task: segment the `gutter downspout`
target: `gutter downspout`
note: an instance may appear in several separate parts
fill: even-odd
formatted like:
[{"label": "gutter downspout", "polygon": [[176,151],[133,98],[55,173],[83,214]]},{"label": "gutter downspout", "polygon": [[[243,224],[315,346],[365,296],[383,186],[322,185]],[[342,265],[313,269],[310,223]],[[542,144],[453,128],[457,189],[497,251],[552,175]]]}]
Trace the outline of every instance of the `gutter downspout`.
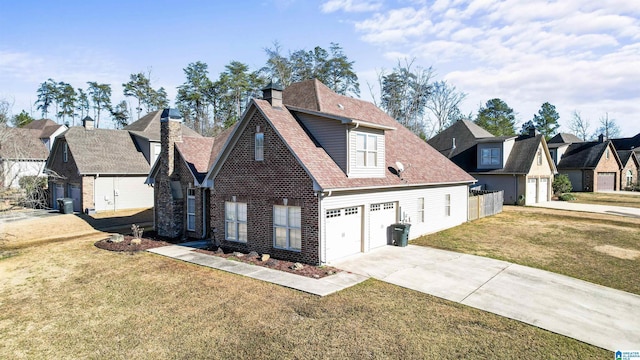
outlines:
[{"label": "gutter downspout", "polygon": [[206,207],[207,209],[206,202],[206,188],[201,187],[202,191],[202,200],[201,204],[202,220],[202,232],[201,239],[203,239],[207,237],[206,228]]}]

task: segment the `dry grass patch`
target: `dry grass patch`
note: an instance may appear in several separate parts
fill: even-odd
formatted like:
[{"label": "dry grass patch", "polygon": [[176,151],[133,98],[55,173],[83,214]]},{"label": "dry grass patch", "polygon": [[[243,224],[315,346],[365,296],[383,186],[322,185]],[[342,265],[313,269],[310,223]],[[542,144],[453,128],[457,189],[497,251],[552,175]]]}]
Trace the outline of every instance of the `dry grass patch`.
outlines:
[{"label": "dry grass patch", "polygon": [[592,204],[616,206],[640,208],[640,195],[635,195],[611,193],[601,193],[580,192],[576,193],[572,193],[576,198],[575,202],[588,204]]},{"label": "dry grass patch", "polygon": [[636,259],[623,259],[598,249],[613,247],[630,251],[640,251],[640,219],[629,218],[616,216],[539,208],[506,206],[501,214],[464,224],[460,226],[416,239],[412,244],[428,246],[489,257],[547,270],[633,293],[640,294],[640,285],[637,281],[637,275],[640,271],[640,261]]},{"label": "dry grass patch", "polygon": [[106,252],[93,247],[94,238],[46,245],[24,249],[20,255],[0,261],[0,339],[0,358],[58,359],[67,358],[153,359],[174,358],[266,359],[299,358],[517,358],[537,359],[560,358],[609,358],[610,352],[515,321],[413,291],[372,280],[328,297],[320,298],[267,283],[147,253],[130,254]]}]

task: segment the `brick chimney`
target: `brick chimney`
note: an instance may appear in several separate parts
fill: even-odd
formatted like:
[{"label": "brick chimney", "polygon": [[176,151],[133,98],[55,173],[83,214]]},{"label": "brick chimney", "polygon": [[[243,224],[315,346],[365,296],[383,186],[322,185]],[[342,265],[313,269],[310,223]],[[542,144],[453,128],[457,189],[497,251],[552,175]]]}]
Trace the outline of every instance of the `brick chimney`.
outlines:
[{"label": "brick chimney", "polygon": [[95,128],[94,125],[94,121],[91,117],[87,116],[82,120],[83,126],[86,130],[92,130]]},{"label": "brick chimney", "polygon": [[282,107],[283,103],[282,102],[282,93],[283,89],[280,85],[274,84],[272,80],[266,87],[262,89],[263,93],[263,99],[267,101],[274,107]]},{"label": "brick chimney", "polygon": [[600,134],[598,137],[598,142],[601,143],[605,142],[606,139],[607,141],[607,139],[604,134]]}]

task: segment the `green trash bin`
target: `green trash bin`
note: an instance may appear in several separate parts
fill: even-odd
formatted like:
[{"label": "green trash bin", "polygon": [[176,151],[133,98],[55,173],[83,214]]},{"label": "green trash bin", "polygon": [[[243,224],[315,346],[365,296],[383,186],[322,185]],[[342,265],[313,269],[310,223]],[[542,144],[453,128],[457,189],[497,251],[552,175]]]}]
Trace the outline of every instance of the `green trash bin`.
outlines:
[{"label": "green trash bin", "polygon": [[392,225],[393,233],[393,243],[395,246],[406,247],[408,244],[408,237],[411,224],[399,223]]},{"label": "green trash bin", "polygon": [[67,214],[73,214],[74,210],[73,209],[73,199],[71,198],[61,198],[57,199],[58,206],[60,213]]}]

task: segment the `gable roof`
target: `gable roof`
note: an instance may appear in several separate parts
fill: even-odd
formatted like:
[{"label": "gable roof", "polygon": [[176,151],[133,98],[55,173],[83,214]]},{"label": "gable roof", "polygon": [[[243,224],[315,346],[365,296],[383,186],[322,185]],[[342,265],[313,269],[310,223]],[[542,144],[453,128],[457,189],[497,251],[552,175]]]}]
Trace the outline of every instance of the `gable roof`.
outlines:
[{"label": "gable roof", "polygon": [[618,156],[623,167],[631,160],[637,165],[635,166],[640,166],[640,162],[637,157],[634,151],[632,150],[617,150]]},{"label": "gable roof", "polygon": [[614,145],[616,149],[625,150],[637,150],[640,146],[640,133],[632,137],[626,138],[610,139]]},{"label": "gable roof", "polygon": [[[603,142],[583,142],[570,144],[557,166],[558,169],[591,169],[596,168],[606,149],[610,147],[613,148],[611,141],[607,141]],[[614,148],[612,152],[620,166],[620,160]]]},{"label": "gable roof", "polygon": [[41,119],[39,120],[34,120],[28,124],[22,127],[22,128],[31,129],[37,129],[41,130],[48,126],[51,126],[58,125],[57,123],[50,119]]},{"label": "gable roof", "polygon": [[[221,154],[207,176],[213,179],[224,162],[224,155],[229,153],[251,117],[257,111],[261,113],[318,187],[321,191],[334,191],[354,189],[394,187],[421,185],[464,183],[475,182],[473,178],[414,134],[372,104],[364,101],[336,94],[315,79],[291,85],[283,93],[284,107],[273,107],[268,101],[254,99]],[[353,120],[359,124],[365,123],[387,129],[385,133],[385,176],[380,178],[350,178],[314,139],[295,117],[297,111],[313,111],[327,119],[334,119],[338,113],[342,119]],[[397,160],[405,164],[405,170],[400,178],[394,170]],[[341,104],[342,108],[336,105]]]},{"label": "gable roof", "polygon": [[41,130],[37,129],[4,127],[0,131],[0,136],[0,159],[21,160],[36,160],[43,161],[47,159],[49,153],[47,147],[40,139]]},{"label": "gable roof", "polygon": [[[61,145],[66,142],[70,152],[81,175],[94,174],[121,174],[144,175],[148,174],[150,167],[142,153],[138,151],[128,131],[123,130],[101,129],[86,130],[83,126],[69,128],[61,137],[66,141],[56,141],[52,153],[56,154]],[[50,166],[48,161],[47,168]]]},{"label": "gable roof", "polygon": [[[158,110],[149,113],[138,120],[124,127],[123,130],[129,131],[134,135],[142,137],[151,141],[160,141],[160,121],[162,110]],[[182,129],[182,135],[185,137],[200,137],[202,136],[182,123],[181,127]]]},{"label": "gable roof", "polygon": [[547,142],[550,144],[569,144],[574,143],[583,142],[583,140],[572,134],[568,133],[558,133]]},{"label": "gable roof", "polygon": [[[526,135],[514,136],[504,136],[496,137],[473,122],[466,120],[459,120],[427,142],[432,146],[468,172],[473,173],[510,174],[528,174],[539,146],[546,147],[546,142],[541,134],[533,136]],[[477,169],[477,143],[501,143],[509,139],[515,139],[513,147],[508,158],[505,162],[504,167],[499,169]],[[549,164],[553,163],[548,155]],[[552,169],[555,173],[555,168],[553,164]]]}]

